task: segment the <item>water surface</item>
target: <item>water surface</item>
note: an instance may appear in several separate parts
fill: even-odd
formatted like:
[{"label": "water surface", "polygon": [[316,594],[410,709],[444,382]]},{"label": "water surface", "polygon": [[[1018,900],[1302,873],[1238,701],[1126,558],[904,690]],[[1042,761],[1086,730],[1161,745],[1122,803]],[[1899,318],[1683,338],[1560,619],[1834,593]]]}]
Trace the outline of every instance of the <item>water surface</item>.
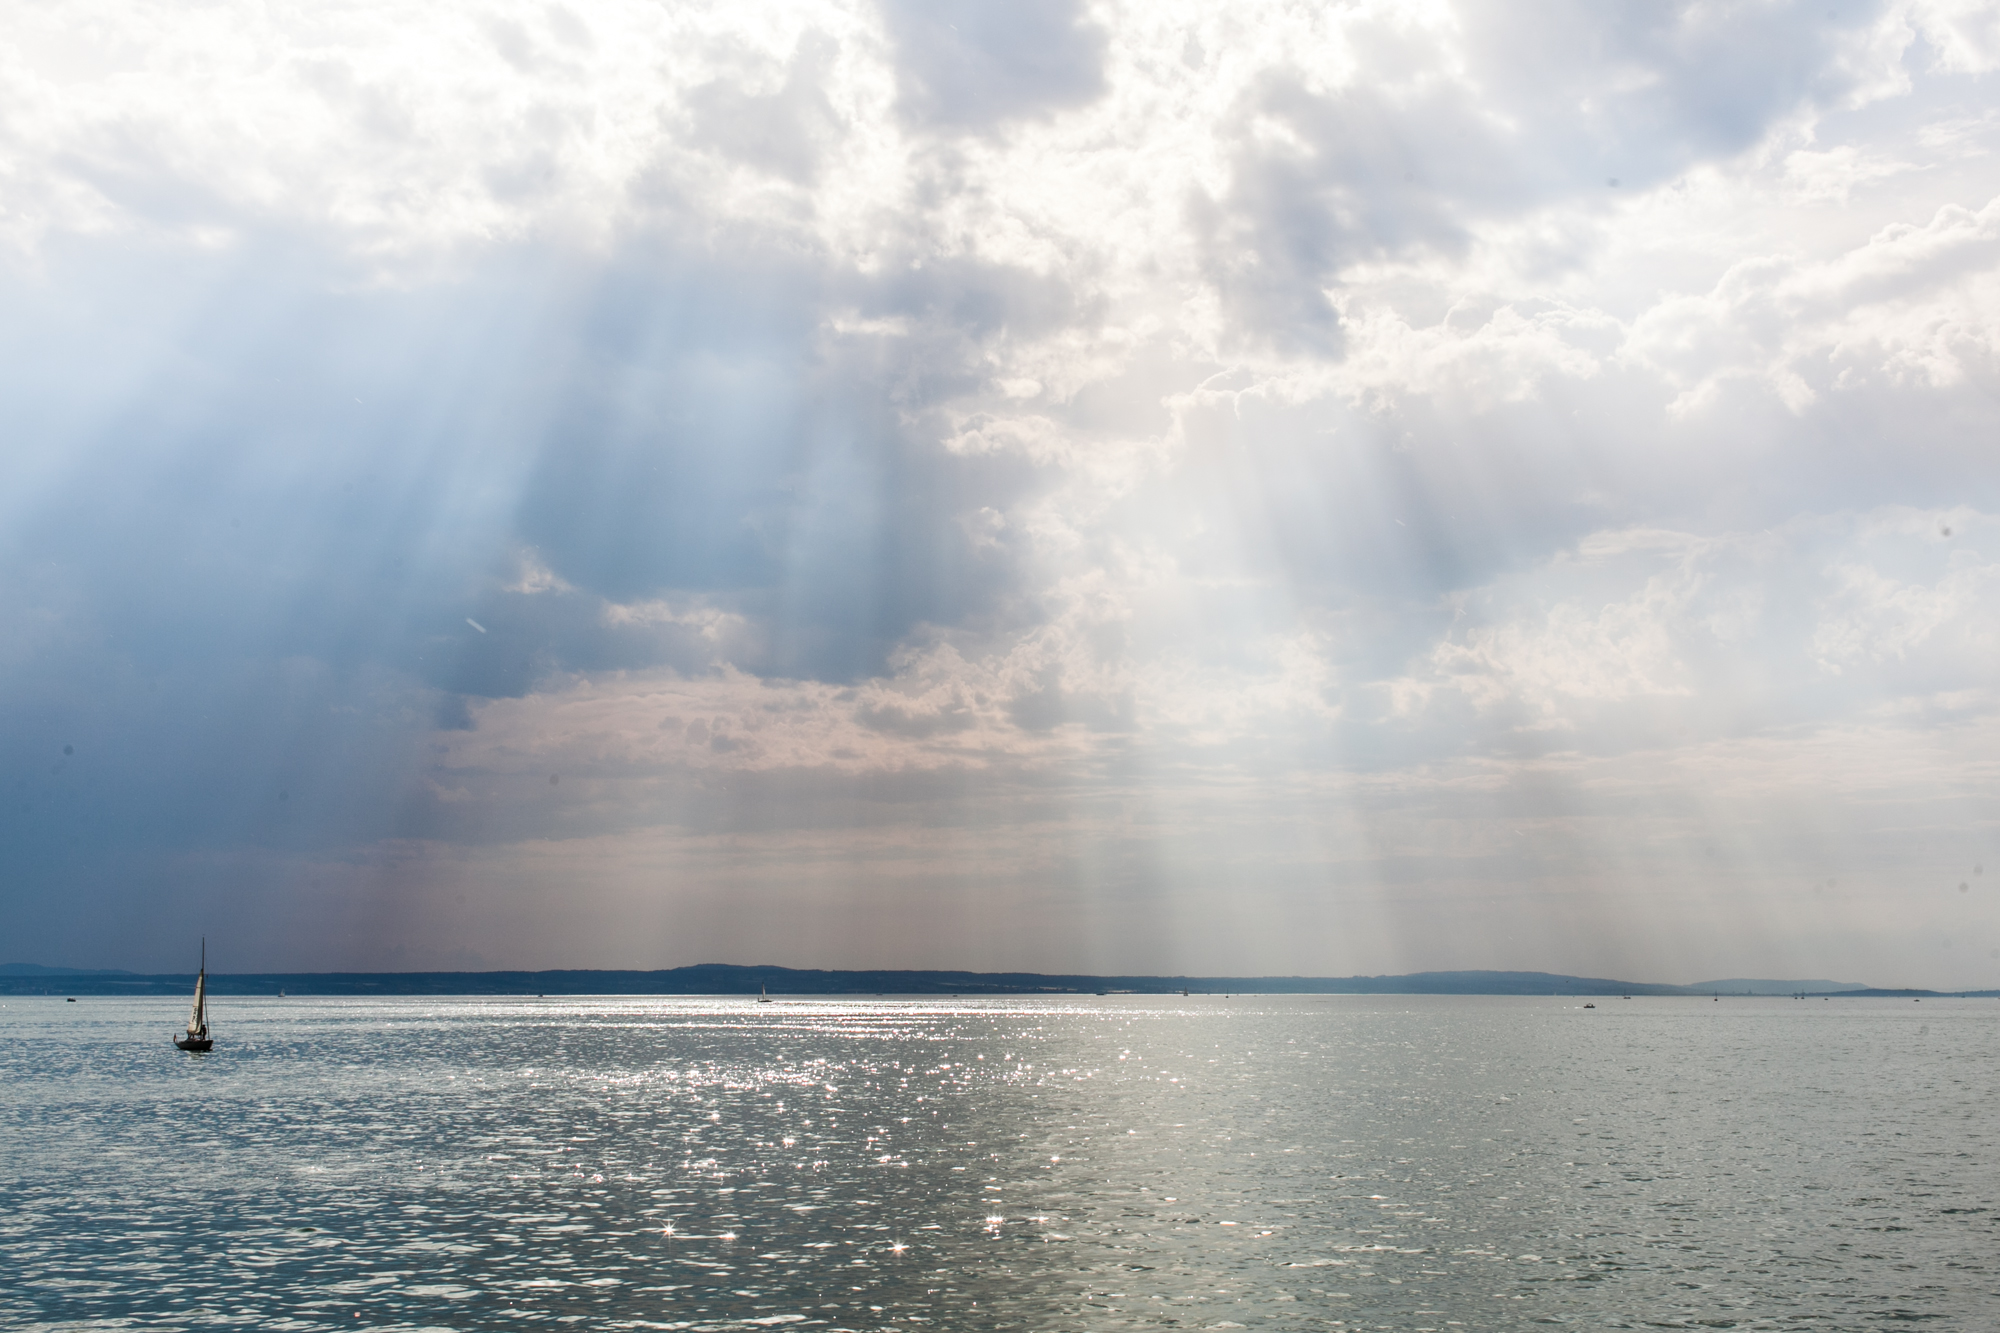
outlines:
[{"label": "water surface", "polygon": [[697,998],[217,1000],[214,1053],[189,1057],[167,1045],[181,1001],[8,998],[0,1021],[0,1323],[32,1328],[488,1329],[551,1324],[640,1329],[1331,1329],[1992,1327],[2000,1302],[2000,1164],[1993,1135],[2000,1001],[1605,1000],[1367,996],[773,1002]]}]

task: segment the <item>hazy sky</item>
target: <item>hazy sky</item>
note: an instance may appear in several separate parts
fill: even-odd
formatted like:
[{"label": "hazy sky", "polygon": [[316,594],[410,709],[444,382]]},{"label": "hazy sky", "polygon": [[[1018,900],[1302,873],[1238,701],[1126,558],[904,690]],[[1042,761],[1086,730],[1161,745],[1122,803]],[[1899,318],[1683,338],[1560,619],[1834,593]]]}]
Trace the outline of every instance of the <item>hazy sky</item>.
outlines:
[{"label": "hazy sky", "polygon": [[843,3],[56,3],[0,10],[0,730],[4,961],[185,970],[202,934],[221,969],[779,965],[1318,974],[1496,966],[1668,981],[1757,974],[1960,987],[2000,985],[2000,15],[1991,0],[1348,4],[913,0]]}]

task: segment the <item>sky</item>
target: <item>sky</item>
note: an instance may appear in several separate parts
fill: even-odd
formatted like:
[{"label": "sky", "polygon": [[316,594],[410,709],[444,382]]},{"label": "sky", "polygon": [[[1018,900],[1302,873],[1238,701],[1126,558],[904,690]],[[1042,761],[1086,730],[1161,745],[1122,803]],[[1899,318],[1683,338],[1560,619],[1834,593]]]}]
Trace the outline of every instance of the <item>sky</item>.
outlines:
[{"label": "sky", "polygon": [[939,0],[565,4],[56,0],[0,14],[0,895],[8,962],[189,971],[202,938],[220,971],[774,965],[1219,975],[1521,968],[1656,981],[1795,976],[1962,989],[2000,983],[2000,6],[1966,0],[1317,4]]}]

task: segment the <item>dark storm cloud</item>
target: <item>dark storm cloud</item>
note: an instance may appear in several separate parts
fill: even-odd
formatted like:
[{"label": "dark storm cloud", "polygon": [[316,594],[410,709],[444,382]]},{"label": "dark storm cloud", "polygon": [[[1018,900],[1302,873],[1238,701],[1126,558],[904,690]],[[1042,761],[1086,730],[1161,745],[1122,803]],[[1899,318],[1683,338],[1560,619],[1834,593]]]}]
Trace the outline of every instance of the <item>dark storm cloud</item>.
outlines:
[{"label": "dark storm cloud", "polygon": [[[139,255],[86,245],[56,257],[45,279],[9,284],[4,396],[35,407],[16,421],[0,561],[11,573],[0,599],[15,647],[6,660],[5,745],[21,795],[0,838],[47,874],[131,847],[352,845],[385,835],[436,711],[437,695],[424,684],[435,627],[460,621],[508,530],[488,486],[510,493],[525,443],[511,428],[534,384],[533,322],[457,325],[464,307],[432,296],[330,294],[296,249],[253,246],[226,256]],[[513,273],[458,298],[539,306]],[[70,742],[83,763],[44,777],[37,756]]]},{"label": "dark storm cloud", "polygon": [[[253,845],[319,851],[371,842],[394,828],[432,725],[432,695],[406,677],[380,669],[337,669],[309,659],[217,655],[179,668],[119,651],[115,634],[90,625],[93,642],[54,652],[44,640],[35,666],[10,669],[8,707],[0,716],[0,744],[7,758],[0,774],[0,834],[14,891],[73,882],[77,871],[119,854],[187,854],[205,847]],[[149,886],[139,882],[117,891],[145,893]]]},{"label": "dark storm cloud", "polygon": [[897,48],[900,107],[905,116],[920,125],[948,130],[987,131],[1011,119],[1037,116],[1087,103],[1104,93],[1102,66],[1108,41],[1103,31],[1083,20],[1082,6],[1073,0],[884,0],[883,11]]},{"label": "dark storm cloud", "polygon": [[[763,654],[738,661],[749,670],[837,680],[880,669],[891,646],[920,621],[955,622],[991,604],[1007,585],[995,548],[973,549],[962,523],[968,511],[1020,493],[1035,477],[1017,457],[963,457],[940,450],[924,427],[931,404],[977,380],[977,356],[996,336],[1032,334],[1074,314],[1075,303],[1060,284],[991,264],[943,263],[864,279],[745,253],[735,262],[669,269],[635,257],[600,278],[577,321],[580,349],[552,397],[516,518],[518,534],[564,579],[586,592],[620,602],[676,591],[701,593],[774,629]],[[836,300],[870,318],[907,320],[913,333],[884,347],[823,340],[818,315]]]},{"label": "dark storm cloud", "polygon": [[[528,593],[493,587],[480,596],[469,615],[429,636],[419,675],[428,682],[457,696],[480,698],[520,697],[553,674],[566,671],[630,670],[664,666],[686,675],[711,670],[724,655],[752,657],[741,638],[718,644],[695,625],[668,620],[618,619],[605,599],[570,588]],[[448,704],[445,711],[456,720],[463,715],[463,704]]]},{"label": "dark storm cloud", "polygon": [[[950,455],[923,433],[930,402],[973,377],[966,360],[1010,330],[1045,328],[1075,311],[1061,287],[1001,267],[948,263],[864,280],[752,249],[691,264],[655,234],[597,266],[517,248],[452,282],[403,291],[346,284],[310,247],[274,240],[203,258],[81,245],[54,257],[48,285],[14,279],[1,382],[19,405],[2,556],[8,568],[7,752],[15,757],[5,832],[18,873],[55,883],[123,847],[360,845],[408,829],[432,729],[465,730],[480,699],[521,696],[561,673],[658,668],[699,675],[726,661],[754,672],[837,680],[882,670],[889,650],[920,622],[958,623],[996,605],[1013,581],[1007,547],[968,542],[965,513],[1044,483],[1018,457]],[[889,346],[824,339],[821,310],[831,300],[920,331]],[[524,550],[549,571],[547,586],[517,587]],[[66,743],[90,759],[50,773],[41,761]]]},{"label": "dark storm cloud", "polygon": [[[152,657],[182,665],[240,653],[312,656],[340,664],[393,658],[397,640],[477,587],[504,514],[472,476],[482,473],[505,489],[522,464],[521,395],[534,392],[533,321],[457,328],[458,302],[393,295],[341,296],[289,281],[285,256],[241,253],[226,261],[162,255],[142,265],[85,250],[62,277],[67,293],[119,336],[99,343],[49,307],[29,283],[14,286],[13,313],[22,353],[8,364],[9,388],[42,409],[17,439],[17,477],[36,502],[7,527],[8,557],[70,572],[71,598],[48,610],[60,620],[75,614]],[[473,309],[492,299],[537,301],[505,277],[486,290],[458,294]]]},{"label": "dark storm cloud", "polygon": [[[654,236],[597,267],[517,248],[452,281],[403,291],[348,283],[308,247],[257,244],[207,257],[75,245],[41,278],[9,282],[0,391],[16,404],[0,548],[6,701],[0,712],[0,842],[8,846],[8,911],[24,930],[47,918],[88,927],[61,895],[86,885],[94,903],[133,901],[201,880],[200,860],[219,852],[312,858],[446,828],[496,831],[431,788],[432,746],[470,728],[481,700],[520,696],[563,673],[662,668],[697,676],[727,661],[754,672],[840,680],[882,669],[889,650],[920,621],[958,622],[994,606],[1012,586],[1008,549],[967,540],[965,512],[1043,483],[1016,457],[955,457],[921,434],[933,393],[968,380],[962,358],[997,336],[1068,313],[1063,295],[1007,270],[966,265],[866,282],[752,253],[697,267]],[[823,341],[821,309],[833,287],[863,314],[947,331],[916,351]],[[527,557],[548,571],[540,585],[522,582]]]}]

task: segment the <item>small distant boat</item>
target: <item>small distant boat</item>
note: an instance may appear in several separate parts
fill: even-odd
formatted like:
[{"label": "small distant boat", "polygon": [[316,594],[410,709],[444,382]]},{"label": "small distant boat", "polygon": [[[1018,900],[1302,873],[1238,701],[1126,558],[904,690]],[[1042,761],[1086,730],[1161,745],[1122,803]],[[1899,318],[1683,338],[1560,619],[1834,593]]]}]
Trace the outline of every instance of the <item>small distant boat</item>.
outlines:
[{"label": "small distant boat", "polygon": [[1595,1007],[1594,1003],[1586,1003],[1582,1008],[1589,1009],[1594,1009]]},{"label": "small distant boat", "polygon": [[758,1003],[769,1003],[771,1002],[764,984],[760,982],[760,993],[758,999]]},{"label": "small distant boat", "polygon": [[209,1052],[213,1044],[210,1034],[206,1016],[205,936],[202,943],[201,963],[196,982],[190,1015],[185,1035],[174,1039],[174,1045],[183,1051],[196,1052]]}]

